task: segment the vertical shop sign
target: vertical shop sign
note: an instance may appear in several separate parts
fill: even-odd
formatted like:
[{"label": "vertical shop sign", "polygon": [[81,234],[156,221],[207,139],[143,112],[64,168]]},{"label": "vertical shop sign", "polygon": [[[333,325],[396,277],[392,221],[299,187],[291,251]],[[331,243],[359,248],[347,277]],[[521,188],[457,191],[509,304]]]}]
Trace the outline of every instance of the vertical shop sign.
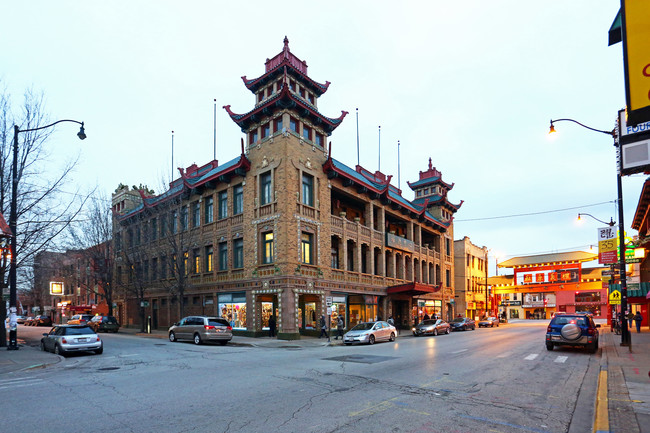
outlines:
[{"label": "vertical shop sign", "polygon": [[599,264],[604,264],[615,263],[617,260],[617,241],[616,230],[612,227],[598,228],[598,250]]}]

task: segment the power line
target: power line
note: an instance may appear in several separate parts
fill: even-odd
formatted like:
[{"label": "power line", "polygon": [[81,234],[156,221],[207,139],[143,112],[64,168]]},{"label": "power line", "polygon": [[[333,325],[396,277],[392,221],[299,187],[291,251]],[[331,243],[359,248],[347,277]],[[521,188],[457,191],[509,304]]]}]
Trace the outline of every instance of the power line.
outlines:
[{"label": "power line", "polygon": [[500,219],[519,217],[540,215],[544,214],[574,210],[580,209],[588,207],[600,206],[600,205],[616,203],[616,200],[598,203],[579,206],[560,209],[527,213],[519,214],[504,215],[500,216],[487,217],[468,219],[454,219],[454,222],[461,222],[478,221]]}]

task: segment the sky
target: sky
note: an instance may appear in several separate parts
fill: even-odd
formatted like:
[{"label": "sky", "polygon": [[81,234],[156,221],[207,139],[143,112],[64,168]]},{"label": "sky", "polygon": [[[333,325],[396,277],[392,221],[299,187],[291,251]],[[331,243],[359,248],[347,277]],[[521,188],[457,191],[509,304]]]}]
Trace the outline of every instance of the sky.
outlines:
[{"label": "sky", "polygon": [[[96,187],[109,196],[119,184],[150,186],[159,194],[172,173],[172,130],[174,147],[173,167],[211,162],[214,151],[214,106],[217,99],[217,158],[222,164],[239,155],[242,133],[221,106],[229,105],[236,114],[251,110],[255,97],[245,88],[240,77],[256,78],[264,73],[264,62],[281,51],[287,35],[291,52],[307,62],[310,79],[332,84],[318,102],[320,113],[337,118],[343,109],[350,113],[330,138],[333,157],[353,168],[357,163],[357,108],[360,163],[366,169],[391,175],[407,200],[415,197],[406,182],[418,180],[418,172],[427,170],[429,157],[445,182],[455,184],[448,197],[452,203],[464,202],[455,217],[454,240],[468,236],[475,245],[489,247],[489,274],[495,274],[496,263],[517,256],[597,249],[596,229],[605,225],[588,217],[578,224],[577,213],[588,213],[603,221],[617,220],[616,154],[612,138],[567,122],[556,123],[557,137],[548,140],[549,120],[569,117],[596,129],[613,130],[618,110],[625,107],[622,44],[607,47],[607,33],[620,6],[619,0],[561,0],[351,1],[307,2],[168,1],[156,0],[93,2],[63,1],[5,2],[1,30],[0,84],[12,95],[12,103],[17,107],[26,88],[44,93],[49,120],[70,119],[84,121],[88,139],[79,142],[74,124],[60,124],[47,144],[51,152],[48,168],[56,169],[69,157],[80,156],[73,183],[86,191]],[[637,233],[630,228],[645,175],[623,177],[624,224],[628,235]]]}]

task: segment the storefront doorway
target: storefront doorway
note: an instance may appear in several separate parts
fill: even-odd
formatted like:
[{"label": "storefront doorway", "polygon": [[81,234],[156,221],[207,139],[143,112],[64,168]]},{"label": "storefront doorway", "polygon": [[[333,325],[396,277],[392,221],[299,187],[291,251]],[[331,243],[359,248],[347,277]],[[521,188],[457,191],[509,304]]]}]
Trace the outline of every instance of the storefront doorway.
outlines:
[{"label": "storefront doorway", "polygon": [[317,329],[317,321],[319,317],[318,311],[317,309],[320,305],[321,300],[319,295],[301,294],[299,297],[299,309],[298,313],[299,317],[299,330],[312,331]]}]

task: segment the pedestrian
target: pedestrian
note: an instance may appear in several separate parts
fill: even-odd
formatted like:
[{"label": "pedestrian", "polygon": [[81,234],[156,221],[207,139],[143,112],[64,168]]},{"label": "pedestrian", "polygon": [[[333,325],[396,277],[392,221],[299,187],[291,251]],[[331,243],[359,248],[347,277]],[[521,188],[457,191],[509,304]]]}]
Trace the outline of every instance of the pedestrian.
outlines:
[{"label": "pedestrian", "polygon": [[324,315],[321,315],[320,322],[320,326],[321,332],[319,336],[319,339],[324,336],[329,339],[329,336],[327,331],[327,327],[326,320]]},{"label": "pedestrian", "polygon": [[632,323],[634,319],[635,315],[630,311],[625,317],[627,318],[628,322],[628,329],[632,329]]},{"label": "pedestrian", "polygon": [[[395,327],[395,321],[392,315],[390,316],[389,317],[387,321],[390,325]],[[398,331],[398,335],[400,334],[399,329],[397,329]]]},{"label": "pedestrian", "polygon": [[638,333],[640,333],[641,325],[642,320],[643,318],[640,312],[638,310],[634,316],[634,320],[636,324],[637,332]]},{"label": "pedestrian", "polygon": [[342,318],[339,314],[337,322],[337,337],[335,338],[337,341],[340,335],[341,339],[343,339],[343,337],[344,323]]},{"label": "pedestrian", "polygon": [[436,313],[434,312],[432,315],[432,319],[435,321],[437,321],[438,317]]},{"label": "pedestrian", "polygon": [[430,320],[430,317],[426,312],[423,318],[423,322],[425,320]]},{"label": "pedestrian", "polygon": [[276,321],[274,315],[271,315],[269,318],[269,337],[273,338],[274,337],[276,336]]}]

